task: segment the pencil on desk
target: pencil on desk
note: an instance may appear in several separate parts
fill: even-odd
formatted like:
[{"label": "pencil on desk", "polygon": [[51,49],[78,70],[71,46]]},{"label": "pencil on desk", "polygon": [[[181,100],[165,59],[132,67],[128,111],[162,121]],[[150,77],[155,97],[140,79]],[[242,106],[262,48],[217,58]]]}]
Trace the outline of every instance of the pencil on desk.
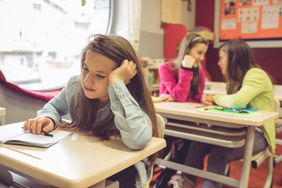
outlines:
[{"label": "pencil on desk", "polygon": [[[51,134],[48,132],[42,130],[41,132],[44,133],[41,135],[52,137],[55,135]],[[24,129],[25,132],[27,132],[25,128],[23,126],[22,129]]]},{"label": "pencil on desk", "polygon": [[41,132],[45,135],[44,136],[54,137],[53,136],[53,134],[51,134],[48,132],[42,130]]}]

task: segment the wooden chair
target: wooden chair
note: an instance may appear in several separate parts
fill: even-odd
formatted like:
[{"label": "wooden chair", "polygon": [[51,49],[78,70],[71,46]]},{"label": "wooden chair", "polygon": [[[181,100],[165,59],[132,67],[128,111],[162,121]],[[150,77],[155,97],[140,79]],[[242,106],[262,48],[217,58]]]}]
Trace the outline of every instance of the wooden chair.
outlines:
[{"label": "wooden chair", "polygon": [[[160,138],[164,138],[165,131],[166,119],[159,114],[156,114],[156,118],[158,127],[158,132],[159,130],[158,134]],[[148,185],[146,185],[146,188],[148,188],[151,186],[149,185],[153,177],[153,172],[154,168],[153,168],[155,164],[151,164],[149,171],[149,176],[148,176],[149,178]]]},{"label": "wooden chair", "polygon": [[166,119],[161,116],[160,114],[156,114],[157,122],[157,124],[159,128],[158,131],[159,129],[159,134],[158,132],[159,137],[163,138],[165,133],[165,129]]}]

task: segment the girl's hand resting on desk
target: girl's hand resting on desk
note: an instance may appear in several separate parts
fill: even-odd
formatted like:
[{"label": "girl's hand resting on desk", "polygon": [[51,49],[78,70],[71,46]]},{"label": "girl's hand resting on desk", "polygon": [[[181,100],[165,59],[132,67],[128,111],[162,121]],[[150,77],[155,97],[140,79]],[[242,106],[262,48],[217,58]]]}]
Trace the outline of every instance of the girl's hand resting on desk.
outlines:
[{"label": "girl's hand resting on desk", "polygon": [[43,134],[44,132],[48,132],[52,131],[55,127],[54,123],[50,118],[46,117],[37,117],[35,118],[29,119],[26,121],[25,122],[23,128],[28,132],[35,134]]},{"label": "girl's hand resting on desk", "polygon": [[205,105],[210,106],[208,105],[213,105],[214,103],[213,97],[210,95],[203,95],[201,100],[201,104],[202,103]]},{"label": "girl's hand resting on desk", "polygon": [[113,83],[119,80],[121,80],[126,84],[128,84],[132,78],[136,75],[137,72],[136,65],[134,62],[126,60],[124,60],[121,66],[114,70],[110,73],[109,78],[110,83]]},{"label": "girl's hand resting on desk", "polygon": [[173,102],[174,100],[172,96],[168,94],[163,94],[159,96],[160,100],[163,102]]}]

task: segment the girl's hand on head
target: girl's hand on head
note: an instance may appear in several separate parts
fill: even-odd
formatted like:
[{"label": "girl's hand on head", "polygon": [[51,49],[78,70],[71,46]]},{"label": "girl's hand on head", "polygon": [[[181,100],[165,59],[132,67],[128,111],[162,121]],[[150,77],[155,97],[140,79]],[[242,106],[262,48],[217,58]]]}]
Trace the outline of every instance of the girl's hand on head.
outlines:
[{"label": "girl's hand on head", "polygon": [[203,95],[201,100],[201,104],[202,103],[205,105],[210,106],[208,105],[213,105],[214,103],[213,97],[210,95]]},{"label": "girl's hand on head", "polygon": [[23,128],[28,132],[32,133],[33,134],[42,134],[44,132],[49,132],[55,128],[55,126],[53,122],[50,118],[46,117],[35,117],[37,118],[28,119],[28,120],[24,122]]},{"label": "girl's hand on head", "polygon": [[110,73],[109,78],[110,83],[113,83],[119,80],[121,80],[126,84],[128,84],[133,77],[137,74],[136,64],[132,61],[124,60],[121,66],[114,70]]},{"label": "girl's hand on head", "polygon": [[168,94],[163,94],[159,96],[159,97],[162,103],[163,102],[173,102],[174,100],[172,96]]},{"label": "girl's hand on head", "polygon": [[181,67],[188,68],[192,68],[194,65],[196,61],[193,57],[189,55],[185,55],[183,60],[182,61],[181,65],[183,66]]}]

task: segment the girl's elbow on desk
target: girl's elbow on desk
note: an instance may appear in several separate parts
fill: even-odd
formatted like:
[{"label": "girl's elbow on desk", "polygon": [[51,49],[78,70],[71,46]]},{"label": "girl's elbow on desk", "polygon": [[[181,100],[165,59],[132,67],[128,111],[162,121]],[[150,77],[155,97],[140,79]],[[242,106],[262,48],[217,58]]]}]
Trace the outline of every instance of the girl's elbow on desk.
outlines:
[{"label": "girl's elbow on desk", "polygon": [[130,140],[125,141],[125,139],[123,142],[129,149],[134,150],[140,150],[144,149],[151,140],[152,138],[152,136],[148,136],[145,138],[141,138],[143,139],[137,138]]}]

